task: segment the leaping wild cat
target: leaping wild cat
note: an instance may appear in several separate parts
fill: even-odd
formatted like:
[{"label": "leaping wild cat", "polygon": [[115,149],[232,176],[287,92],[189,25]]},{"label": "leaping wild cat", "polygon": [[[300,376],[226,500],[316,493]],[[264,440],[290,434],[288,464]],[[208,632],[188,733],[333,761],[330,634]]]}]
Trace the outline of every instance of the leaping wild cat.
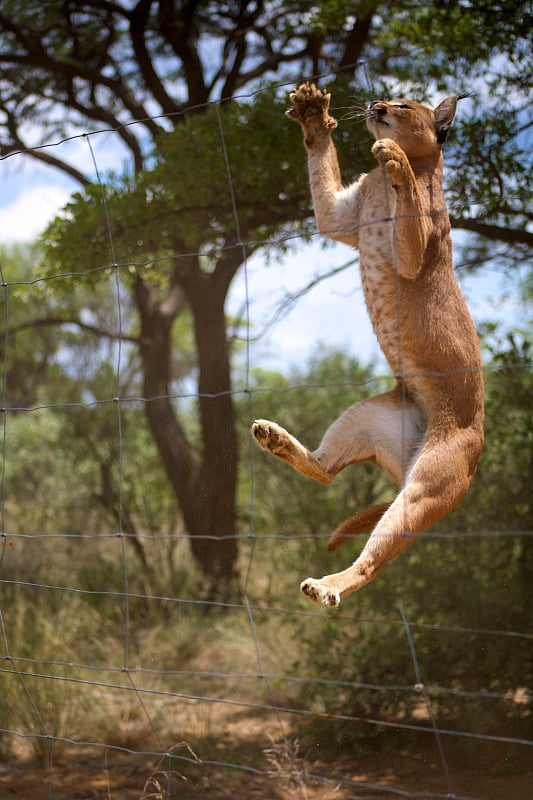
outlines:
[{"label": "leaping wild cat", "polygon": [[428,528],[459,504],[469,488],[483,444],[484,403],[480,353],[475,329],[453,273],[450,228],[442,187],[442,148],[455,113],[457,96],[448,97],[433,110],[406,99],[371,102],[366,112],[367,127],[376,140],[371,150],[379,165],[346,189],[342,185],[336,150],[330,135],[338,123],[328,114],[330,95],[307,82],[291,94],[292,107],[285,113],[303,128],[315,217],[321,234],[358,248],[365,301],[377,338],[397,381],[394,390],[350,406],[327,430],[317,450],[311,452],[278,424],[258,419],[251,428],[258,445],[284,460],[301,473],[327,484],[348,464],[369,460],[384,468],[402,488],[393,503],[372,506],[347,519],[331,535],[328,547],[333,550],[356,534],[373,531],[356,562],[343,571],[319,579],[307,578],[300,587],[312,601],[338,607],[340,599],[370,582],[380,569]]}]

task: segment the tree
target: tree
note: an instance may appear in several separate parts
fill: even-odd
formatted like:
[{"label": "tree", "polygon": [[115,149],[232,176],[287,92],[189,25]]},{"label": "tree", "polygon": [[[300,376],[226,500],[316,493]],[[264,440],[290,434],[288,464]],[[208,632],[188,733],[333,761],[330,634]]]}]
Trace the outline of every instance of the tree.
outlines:
[{"label": "tree", "polygon": [[[289,228],[288,216],[308,217],[304,178],[291,179],[287,164],[274,156],[281,140],[289,151],[297,147],[284,124],[258,149],[258,130],[263,126],[266,97],[253,105],[228,107],[222,111],[226,132],[222,149],[216,109],[189,119],[171,134],[160,134],[158,161],[134,180],[118,181],[105,187],[106,216],[102,215],[100,187],[91,187],[73,198],[64,215],[51,225],[45,237],[47,256],[42,277],[69,272],[73,262],[87,288],[102,283],[102,259],[109,258],[111,243],[118,263],[105,262],[112,277],[120,282],[123,296],[131,297],[139,316],[122,314],[122,338],[138,346],[143,368],[142,394],[148,423],[189,532],[194,555],[206,575],[220,583],[222,576],[231,576],[236,553],[234,500],[236,487],[237,447],[230,370],[230,342],[224,308],[229,285],[244,257],[253,253],[262,241]],[[198,413],[203,440],[200,458],[173,401],[176,374],[172,358],[172,334],[177,319],[188,313],[193,322],[195,362],[198,378]],[[241,170],[229,187],[225,151],[235,153],[242,148]],[[67,280],[63,288],[64,320],[73,321],[72,290]],[[240,245],[232,205],[232,194],[247,199],[239,208],[239,229],[249,243]],[[273,185],[287,185],[287,195],[276,202],[268,179],[279,175]],[[91,329],[118,338],[118,329],[105,331],[104,322],[96,320]],[[218,547],[204,535],[221,537]],[[198,173],[198,157],[203,157],[204,169]]]},{"label": "tree", "polygon": [[[487,447],[481,456],[475,481],[464,503],[454,511],[453,519],[459,528],[475,532],[479,527],[504,531],[530,531],[533,518],[529,481],[532,467],[533,441],[533,425],[530,414],[533,397],[533,367],[531,335],[527,327],[508,332],[503,339],[497,333],[494,325],[487,324],[484,331],[485,348],[490,356],[485,381]],[[532,550],[525,538],[515,549],[525,561],[532,558]]]},{"label": "tree", "polygon": [[[338,107],[353,105],[353,93],[362,101],[371,93],[389,94],[407,83],[421,100],[430,91],[458,91],[483,76],[498,97],[498,108],[458,131],[470,144],[457,152],[457,176],[466,176],[484,198],[487,169],[491,177],[489,201],[481,205],[478,193],[465,195],[461,177],[454,184],[462,205],[453,209],[453,223],[522,252],[533,243],[524,202],[532,189],[521,142],[531,123],[526,118],[528,86],[522,56],[531,40],[525,2],[503,2],[496,6],[459,0],[427,6],[391,2],[332,0],[317,5],[301,2],[220,2],[179,0],[67,0],[61,3],[4,1],[0,14],[0,101],[1,153],[4,158],[20,151],[67,173],[84,188],[63,218],[50,230],[51,265],[80,262],[85,270],[109,267],[117,272],[134,311],[121,330],[93,323],[91,332],[117,339],[126,335],[141,355],[146,417],[189,532],[194,554],[213,588],[232,583],[237,555],[235,497],[238,456],[230,370],[231,348],[224,303],[239,266],[270,237],[308,229],[310,210],[305,173],[298,135],[285,124],[279,88],[246,97],[273,80],[293,84],[306,75],[326,74]],[[94,128],[113,129],[130,155],[133,167],[126,176],[110,176],[103,187],[112,227],[102,226],[102,194],[79,169],[43,145],[51,140]],[[172,398],[172,332],[177,320],[188,312],[194,329],[201,445],[194,449]],[[342,161],[356,172],[368,166],[368,144],[345,127],[338,138],[348,154]],[[488,141],[490,160],[475,151],[476,135],[504,116],[506,121]],[[233,164],[228,183],[227,148]],[[25,139],[27,130],[37,133],[37,139]],[[80,331],[88,326],[78,317]]]},{"label": "tree", "polygon": [[[29,408],[37,401],[40,387],[45,377],[52,381],[57,371],[53,361],[65,337],[56,336],[52,330],[44,330],[38,340],[28,334],[7,341],[5,335],[0,336],[0,363],[2,367],[2,403],[9,408]],[[16,246],[12,248],[0,247],[0,275],[2,286],[0,290],[0,330],[5,333],[6,328],[12,331],[17,329],[39,313],[39,298],[24,290],[28,282],[32,265],[39,259],[38,250],[35,246]]]},{"label": "tree", "polygon": [[[171,536],[154,573],[153,559],[147,556],[140,533],[173,532],[177,529],[177,510],[167,492],[160,460],[143,420],[143,410],[134,402],[122,410],[119,437],[116,403],[98,401],[100,397],[139,395],[138,365],[133,353],[123,353],[119,387],[117,391],[115,342],[94,348],[94,340],[79,337],[66,326],[58,330],[53,323],[57,297],[48,297],[44,285],[37,293],[31,285],[32,272],[42,256],[37,246],[0,247],[1,274],[4,285],[0,299],[3,329],[7,322],[8,336],[0,336],[0,354],[2,395],[7,412],[3,458],[4,480],[3,495],[6,524],[9,530],[54,535],[61,529],[73,535],[99,531],[102,525],[115,524],[126,536],[141,563],[141,583],[146,593],[160,577],[163,564],[171,564],[175,541]],[[100,291],[84,296],[84,313],[90,310],[93,320],[99,310],[103,319],[109,319],[110,310],[105,293]],[[176,325],[173,343],[184,350],[184,338]],[[50,315],[44,327],[39,317],[44,302]],[[179,374],[185,365],[175,365]],[[33,408],[36,413],[20,413]]]}]

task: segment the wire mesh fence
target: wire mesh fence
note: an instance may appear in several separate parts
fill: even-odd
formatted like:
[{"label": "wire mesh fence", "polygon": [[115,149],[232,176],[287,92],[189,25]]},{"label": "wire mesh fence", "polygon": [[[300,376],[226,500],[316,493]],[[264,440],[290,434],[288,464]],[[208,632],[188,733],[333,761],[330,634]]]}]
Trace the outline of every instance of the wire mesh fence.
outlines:
[{"label": "wire mesh fence", "polygon": [[[236,183],[238,161],[221,104],[214,104],[209,135],[223,164],[232,236],[222,239],[239,311],[232,320],[235,373],[228,394],[239,407],[240,468],[243,475],[235,530],[194,534],[204,547],[232,542],[238,555],[232,587],[203,583],[171,490],[159,488],[168,479],[157,468],[146,439],[134,439],[145,410],[162,398],[142,394],[138,353],[143,344],[134,298],[139,281],[151,281],[168,301],[174,290],[172,269],[185,270],[191,257],[200,260],[205,275],[212,274],[215,256],[206,249],[179,252],[144,241],[133,248],[144,210],[128,218],[115,177],[107,177],[100,161],[113,146],[114,131],[96,131],[42,146],[54,150],[81,145],[83,168],[94,177],[93,206],[99,213],[94,235],[73,261],[77,239],[68,254],[72,268],[36,265],[23,275],[2,266],[3,322],[0,582],[1,586],[0,745],[7,765],[0,778],[11,791],[17,784],[33,798],[100,797],[113,798],[230,797],[367,798],[388,797],[478,799],[487,796],[480,773],[496,760],[503,769],[492,780],[504,786],[514,761],[530,752],[531,739],[525,735],[529,697],[526,662],[532,635],[521,627],[516,594],[500,579],[495,601],[490,597],[494,571],[504,570],[507,557],[521,561],[531,530],[431,530],[391,569],[386,584],[363,590],[370,599],[360,604],[358,594],[334,613],[308,606],[298,593],[298,583],[319,560],[326,533],[307,524],[287,530],[276,521],[288,519],[278,509],[266,523],[258,504],[258,482],[270,477],[246,431],[268,396],[325,396],[339,389],[332,380],[259,386],[253,375],[263,352],[251,301],[266,253],[310,235],[285,229],[278,240],[248,241],[240,225],[245,199]],[[17,402],[18,335],[24,330],[40,342],[53,325],[64,332],[50,362],[57,375],[29,403]],[[183,378],[170,382],[169,407],[181,415],[195,448],[200,446],[194,404],[219,398],[195,383],[198,365],[184,357]],[[482,587],[478,606],[499,604],[494,625],[472,599],[471,590]],[[388,379],[376,374],[347,383],[355,392]],[[293,306],[297,292],[282,297],[273,319]],[[309,739],[322,740],[323,757],[310,757]],[[77,393],[72,387],[83,370],[92,376]],[[378,670],[361,656],[364,649],[383,662]],[[470,586],[461,564],[478,564]],[[1,161],[4,169],[27,156],[18,152]],[[297,511],[299,499],[291,493],[281,502]],[[254,103],[263,89],[231,103]],[[507,658],[514,666],[508,679],[500,673]],[[326,274],[306,284],[323,290]],[[175,350],[191,348],[183,332]],[[482,765],[472,779],[469,759]],[[210,154],[199,150],[199,171]],[[148,204],[154,187],[142,187]],[[71,458],[82,442],[85,456]],[[75,343],[78,333],[92,338]],[[326,744],[338,746],[336,758]]]}]

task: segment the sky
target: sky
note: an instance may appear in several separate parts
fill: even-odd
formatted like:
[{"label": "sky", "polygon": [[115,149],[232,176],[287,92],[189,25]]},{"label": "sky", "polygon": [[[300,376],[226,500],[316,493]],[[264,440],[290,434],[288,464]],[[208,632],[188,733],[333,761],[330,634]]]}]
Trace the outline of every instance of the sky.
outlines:
[{"label": "sky", "polygon": [[[364,363],[384,364],[365,309],[357,266],[353,265],[333,277],[320,282],[300,299],[272,326],[267,326],[287,294],[299,291],[315,279],[352,260],[355,253],[346,245],[338,244],[325,248],[318,234],[311,244],[296,244],[294,250],[277,261],[267,260],[264,254],[256,254],[234,280],[227,306],[229,314],[237,314],[248,299],[252,337],[268,327],[268,332],[250,347],[251,365],[271,369],[283,369],[304,363],[320,343],[344,349],[356,356]],[[0,200],[0,244],[6,245],[34,240],[65,204],[73,191],[79,191],[79,185],[58,171],[20,154],[0,161],[0,177],[2,188]],[[476,325],[488,320],[510,325],[516,320],[517,310],[512,295],[505,300],[508,278],[496,270],[483,269],[473,276],[457,275]],[[101,176],[111,169],[123,171],[126,156],[116,145],[116,136],[110,132],[89,137],[82,137],[56,145],[53,155],[68,159],[87,174],[95,174],[95,163]]]},{"label": "sky", "polygon": [[[298,301],[293,308],[262,341],[260,354],[266,368],[272,366],[279,360],[295,365],[312,352],[318,342],[348,350],[364,363],[385,364],[366,311],[357,264],[352,264],[343,272],[320,283]],[[250,316],[255,328],[258,320],[270,318],[287,292],[294,292],[304,287],[317,276],[328,272],[336,266],[340,267],[353,259],[353,253],[345,244],[323,249],[318,240],[313,245],[301,248],[278,264],[267,266],[262,263],[252,263],[249,268],[248,290],[250,298]],[[475,276],[457,276],[476,325],[489,320],[508,325],[516,323],[516,308],[512,298],[502,303],[502,298],[506,291],[506,276],[495,271],[486,271]],[[238,295],[243,296],[242,287],[236,282],[230,302]]]}]

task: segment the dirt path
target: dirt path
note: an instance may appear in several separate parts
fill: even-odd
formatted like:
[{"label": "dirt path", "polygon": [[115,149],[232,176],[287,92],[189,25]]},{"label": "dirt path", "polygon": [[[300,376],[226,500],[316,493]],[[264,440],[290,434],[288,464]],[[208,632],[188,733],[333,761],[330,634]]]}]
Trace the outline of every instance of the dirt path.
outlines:
[{"label": "dirt path", "polygon": [[[230,761],[221,750],[218,765],[207,762],[180,766],[180,772],[169,775],[164,764],[158,769],[156,760],[147,756],[126,753],[102,747],[99,752],[78,747],[69,748],[54,764],[50,775],[50,767],[28,759],[12,759],[0,762],[0,799],[5,800],[110,800],[169,800],[169,786],[171,800],[195,800],[200,797],[215,800],[364,800],[394,800],[411,796],[421,798],[434,794],[446,797],[449,792],[434,752],[429,749],[398,753],[368,753],[349,759],[346,755],[334,762],[318,761],[312,762],[285,760],[281,751],[273,756],[258,751],[256,743],[243,741],[238,768],[229,766]],[[533,772],[528,774],[510,766],[500,765],[500,774],[489,769],[485,763],[461,763],[451,767],[453,797],[470,797],[479,800],[529,800],[533,795]],[[289,774],[295,769],[301,773],[299,780]],[[383,786],[381,791],[364,785]]]}]

